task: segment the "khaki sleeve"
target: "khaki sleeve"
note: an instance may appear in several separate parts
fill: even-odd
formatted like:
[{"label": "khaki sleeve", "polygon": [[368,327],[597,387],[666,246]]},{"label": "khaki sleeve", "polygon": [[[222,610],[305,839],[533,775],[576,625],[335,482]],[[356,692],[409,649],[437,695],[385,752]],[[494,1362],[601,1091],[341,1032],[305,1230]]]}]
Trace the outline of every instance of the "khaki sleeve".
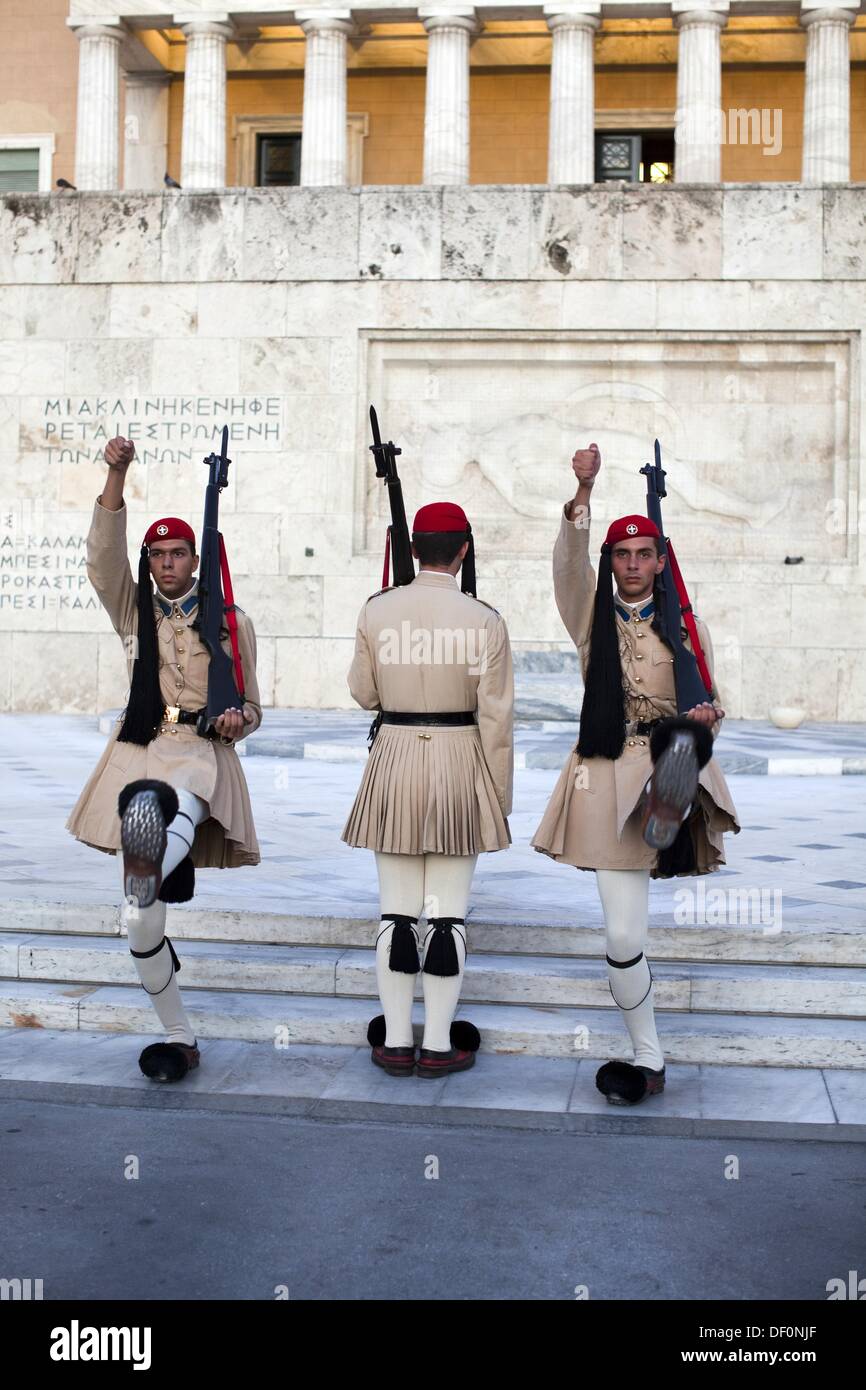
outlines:
[{"label": "khaki sleeve", "polygon": [[366,603],[358,618],[353,659],[348,674],[348,688],[353,699],[364,709],[378,710],[381,706],[374,665],[372,657],[366,623]]},{"label": "khaki sleeve", "polygon": [[96,500],[86,543],[86,569],[89,578],[116,631],[122,637],[135,633],[138,627],[137,610],[138,586],[132,574],[127,551],[127,509],[125,501],[118,511],[110,511]]},{"label": "khaki sleeve", "polygon": [[494,626],[485,628],[488,635],[483,670],[480,675],[477,691],[477,717],[480,736],[486,763],[495,786],[502,813],[506,818],[512,811],[514,758],[513,747],[513,719],[514,689],[512,656],[507,628],[503,619],[498,618]]},{"label": "khaki sleeve", "polygon": [[563,622],[572,640],[579,651],[590,641],[596,583],[595,574],[589,559],[589,516],[585,517],[587,525],[575,526],[569,519],[567,513],[570,504],[565,504],[561,517],[559,534],[554,545],[553,558],[554,593],[557,607]]},{"label": "khaki sleeve", "polygon": [[245,726],[236,742],[256,731],[261,725],[263,714],[256,669],[257,653],[257,644],[253,623],[246,614],[238,613],[238,644],[243,668],[245,704],[251,708],[254,716],[253,722]]}]

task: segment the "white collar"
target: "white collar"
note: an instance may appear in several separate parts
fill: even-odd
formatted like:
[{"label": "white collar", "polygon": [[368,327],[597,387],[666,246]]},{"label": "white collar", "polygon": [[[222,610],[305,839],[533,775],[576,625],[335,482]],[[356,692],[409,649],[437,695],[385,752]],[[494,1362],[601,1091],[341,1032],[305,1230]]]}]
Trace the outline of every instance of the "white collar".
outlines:
[{"label": "white collar", "polygon": [[162,592],[157,584],[155,586],[157,595],[162,599],[164,603],[181,605],[197,590],[198,580],[196,577],[191,587],[184,595],[176,597],[170,597]]},{"label": "white collar", "polygon": [[445,586],[458,587],[456,576],[447,571],[438,571],[427,569],[421,569],[416,577],[415,583],[421,580],[430,583],[438,584],[444,582]]},{"label": "white collar", "polygon": [[615,599],[623,606],[633,609],[642,608],[648,603],[652,601],[654,596],[652,592],[647,596],[637,601],[632,601],[627,599],[621,595],[618,589],[615,592]]}]

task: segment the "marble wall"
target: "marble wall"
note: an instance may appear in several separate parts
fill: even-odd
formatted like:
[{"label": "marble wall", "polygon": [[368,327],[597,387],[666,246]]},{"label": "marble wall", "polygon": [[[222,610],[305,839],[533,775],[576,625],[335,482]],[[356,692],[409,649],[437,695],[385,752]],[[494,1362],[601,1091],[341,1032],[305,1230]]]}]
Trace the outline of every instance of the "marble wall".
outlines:
[{"label": "marble wall", "polygon": [[123,703],[126,688],[120,645],[86,580],[83,542],[93,501],[104,481],[103,444],[116,431],[136,437],[139,459],[129,473],[130,554],[156,514],[179,513],[200,529],[206,455],[227,422],[233,462],[221,513],[238,599],[256,623],[263,698],[278,705],[351,706],[345,683],[358,607],[380,583],[386,500],[368,452],[366,408],[374,401],[386,434],[400,444],[408,515],[422,502],[451,496],[464,505],[478,537],[480,593],[506,615],[517,652],[569,652],[551,594],[550,554],[562,501],[572,493],[572,448],[597,439],[606,465],[597,489],[597,535],[606,518],[645,505],[640,468],[659,436],[669,474],[668,522],[697,610],[711,626],[725,705],[730,714],[764,718],[770,704],[804,703],[813,719],[866,719],[866,567],[861,557],[866,505],[861,506],[861,336],[866,320],[866,189],[775,184],[636,188],[487,187],[254,190],[221,194],[6,195],[0,212],[0,709],[90,711]]}]

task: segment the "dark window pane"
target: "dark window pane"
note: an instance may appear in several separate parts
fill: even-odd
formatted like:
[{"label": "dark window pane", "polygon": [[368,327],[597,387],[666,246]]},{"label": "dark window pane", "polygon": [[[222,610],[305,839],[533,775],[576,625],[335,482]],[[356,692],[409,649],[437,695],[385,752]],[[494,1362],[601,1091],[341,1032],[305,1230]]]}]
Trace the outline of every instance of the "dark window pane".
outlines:
[{"label": "dark window pane", "polygon": [[651,130],[647,132],[600,133],[596,135],[596,161],[595,180],[599,182],[621,179],[632,182],[664,182],[673,180],[674,160],[674,135],[672,131]]},{"label": "dark window pane", "polygon": [[300,162],[301,134],[259,135],[257,139],[257,185],[262,186],[286,186],[300,184]]}]

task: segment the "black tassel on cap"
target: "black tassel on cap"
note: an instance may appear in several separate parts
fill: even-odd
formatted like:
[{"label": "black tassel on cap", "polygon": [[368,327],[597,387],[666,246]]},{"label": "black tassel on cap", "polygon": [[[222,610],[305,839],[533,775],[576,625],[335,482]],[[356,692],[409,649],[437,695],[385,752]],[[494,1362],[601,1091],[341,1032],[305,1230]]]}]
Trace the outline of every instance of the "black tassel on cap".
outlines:
[{"label": "black tassel on cap", "polygon": [[140,553],[138,579],[138,618],[137,649],[125,718],[116,741],[130,742],[145,746],[155,738],[163,718],[164,704],[160,688],[157,634],[147,545],[143,545]]},{"label": "black tassel on cap", "polygon": [[614,604],[610,547],[605,543],[601,549],[590,643],[590,651],[581,713],[577,752],[584,757],[602,757],[614,760],[622,753],[625,742],[625,699]]},{"label": "black tassel on cap", "polygon": [[468,550],[462,563],[461,582],[461,591],[477,598],[474,537],[470,526],[467,521]]},{"label": "black tassel on cap", "polygon": [[418,918],[406,915],[381,912],[381,921],[389,921],[394,923],[389,952],[389,966],[391,970],[402,973],[415,974],[420,972],[421,967],[418,955],[417,939],[412,929],[418,923]]},{"label": "black tassel on cap", "polygon": [[455,976],[459,974],[459,960],[452,927],[464,925],[464,919],[453,917],[430,917],[427,924],[433,932],[433,936],[427,948],[423,969],[425,973],[440,976]]}]

